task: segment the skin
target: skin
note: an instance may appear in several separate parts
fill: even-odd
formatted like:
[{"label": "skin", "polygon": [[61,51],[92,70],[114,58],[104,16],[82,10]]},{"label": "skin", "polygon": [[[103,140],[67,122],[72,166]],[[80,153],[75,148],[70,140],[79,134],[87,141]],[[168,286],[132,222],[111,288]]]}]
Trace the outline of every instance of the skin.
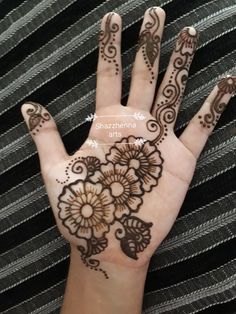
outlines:
[{"label": "skin", "polygon": [[[97,272],[86,267],[81,260],[77,246],[82,244],[81,239],[71,234],[63,224],[59,216],[58,199],[63,187],[79,179],[83,180],[79,174],[69,173],[69,178],[65,174],[66,166],[76,158],[91,156],[97,157],[101,162],[105,162],[105,156],[111,148],[120,138],[108,136],[108,130],[96,128],[97,123],[109,124],[114,123],[136,123],[136,128],[120,128],[122,139],[130,136],[141,137],[150,142],[157,137],[157,132],[152,132],[146,127],[149,120],[157,119],[158,107],[165,99],[163,92],[169,81],[172,74],[174,61],[180,56],[177,48],[173,53],[163,81],[156,95],[155,88],[158,73],[160,50],[160,43],[164,26],[165,12],[160,8],[153,8],[146,11],[140,34],[147,29],[147,22],[153,22],[150,12],[158,17],[158,26],[155,31],[153,27],[150,32],[155,32],[155,49],[151,62],[145,62],[145,50],[141,49],[143,41],[140,41],[133,69],[131,87],[127,106],[121,106],[121,82],[122,78],[120,48],[121,34],[121,18],[115,13],[105,15],[101,22],[100,47],[97,76],[96,111],[97,119],[93,122],[88,139],[97,141],[98,145],[95,150],[87,140],[72,157],[67,154],[53,119],[48,119],[47,111],[44,107],[37,121],[32,118],[32,103],[27,103],[22,106],[22,113],[33,137],[39,153],[42,173],[49,198],[60,232],[70,244],[71,248],[70,267],[64,301],[61,314],[88,313],[141,313],[144,284],[150,259],[154,252],[169,232],[179,212],[193,175],[197,160],[214,126],[204,127],[199,118],[210,112],[210,108],[214,105],[215,97],[219,90],[219,86],[215,86],[213,90],[182,134],[180,138],[176,137],[173,130],[176,118],[171,123],[167,123],[164,140],[156,142],[156,147],[160,152],[164,162],[161,177],[151,191],[143,194],[143,202],[135,216],[146,222],[152,222],[150,242],[143,252],[139,252],[136,260],[129,257],[121,250],[120,243],[114,235],[119,222],[110,225],[110,231],[106,235],[109,244],[106,249],[93,257],[98,259],[101,267],[109,275],[109,279],[105,278],[101,271]],[[104,30],[109,21],[118,25],[114,38],[115,58],[111,58],[112,62],[108,62],[109,58],[104,57]],[[220,93],[222,103],[228,104],[234,90]],[[177,98],[174,108],[176,115],[182,98],[185,85],[181,83],[183,88]],[[142,120],[137,120],[132,116],[138,112],[146,118]],[[191,27],[188,32],[197,38],[197,31]],[[196,47],[192,45],[188,50],[193,57]],[[232,77],[233,87],[235,86],[236,78]],[[186,27],[180,34],[186,33]]]}]

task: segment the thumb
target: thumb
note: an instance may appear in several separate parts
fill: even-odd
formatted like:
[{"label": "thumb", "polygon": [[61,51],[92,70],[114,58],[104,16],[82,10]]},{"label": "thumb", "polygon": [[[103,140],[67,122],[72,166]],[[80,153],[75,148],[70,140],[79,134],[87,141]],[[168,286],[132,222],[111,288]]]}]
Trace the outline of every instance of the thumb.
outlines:
[{"label": "thumb", "polygon": [[36,145],[38,152],[42,169],[49,168],[54,165],[64,160],[67,156],[65,148],[60,136],[55,122],[50,114],[44,107],[37,103],[31,102],[27,102],[21,107],[21,111],[30,133]]}]

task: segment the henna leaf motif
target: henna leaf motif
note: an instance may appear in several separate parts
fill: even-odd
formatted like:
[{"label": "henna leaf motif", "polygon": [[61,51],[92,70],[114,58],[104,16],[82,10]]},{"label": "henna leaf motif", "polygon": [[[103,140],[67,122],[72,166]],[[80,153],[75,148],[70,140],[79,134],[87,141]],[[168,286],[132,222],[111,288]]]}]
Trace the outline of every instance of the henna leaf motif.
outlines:
[{"label": "henna leaf motif", "polygon": [[129,257],[133,259],[138,259],[137,253],[141,252],[147,247],[150,242],[151,237],[150,233],[150,229],[153,224],[151,223],[144,222],[144,221],[138,218],[133,216],[122,220],[122,222],[124,230],[120,229],[117,229],[116,236],[120,241],[121,248],[124,253]]},{"label": "henna leaf motif", "polygon": [[154,64],[154,63],[158,55],[159,49],[157,42],[156,42],[151,38],[150,37],[147,41],[146,46],[146,54],[150,63],[153,68]]}]

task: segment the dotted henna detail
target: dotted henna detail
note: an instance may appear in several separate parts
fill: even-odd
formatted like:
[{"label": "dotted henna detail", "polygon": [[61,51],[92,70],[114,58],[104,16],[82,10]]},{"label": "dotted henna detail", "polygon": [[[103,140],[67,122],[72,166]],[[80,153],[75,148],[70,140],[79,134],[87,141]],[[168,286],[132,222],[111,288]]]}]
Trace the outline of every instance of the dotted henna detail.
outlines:
[{"label": "dotted henna detail", "polygon": [[210,105],[210,112],[207,113],[203,115],[199,115],[198,118],[200,120],[200,124],[205,128],[210,128],[215,126],[219,119],[221,114],[225,109],[226,107],[226,103],[222,102],[222,98],[227,94],[231,94],[235,92],[236,90],[236,78],[230,77],[226,77],[221,80],[218,84],[218,89],[217,93],[212,102]]},{"label": "dotted henna detail", "polygon": [[176,54],[173,63],[173,69],[168,83],[165,87],[162,92],[162,99],[159,103],[155,104],[154,119],[150,119],[147,123],[147,129],[151,132],[155,132],[156,136],[153,142],[158,145],[163,142],[163,141],[168,134],[168,125],[173,123],[177,116],[177,109],[179,105],[182,100],[185,87],[187,82],[188,74],[190,66],[192,60],[196,49],[198,36],[198,32],[194,29],[190,28],[186,28],[181,31],[178,37],[174,52]]},{"label": "dotted henna detail", "polygon": [[154,70],[154,64],[157,58],[159,53],[159,49],[160,37],[158,34],[158,30],[160,25],[160,21],[158,15],[155,10],[155,8],[150,8],[148,12],[151,19],[151,21],[146,22],[144,26],[144,30],[140,33],[138,46],[138,50],[141,50],[141,52],[143,56],[144,61],[151,75],[150,84],[152,84],[155,78]]},{"label": "dotted henna detail", "polygon": [[109,63],[113,63],[115,68],[115,75],[119,75],[119,64],[117,60],[117,48],[115,45],[116,35],[120,28],[118,24],[114,22],[112,22],[112,18],[114,15],[114,13],[110,13],[107,17],[105,24],[105,29],[100,31],[99,35],[100,49],[101,56],[103,60]]},{"label": "dotted henna detail", "polygon": [[32,105],[32,107],[27,109],[26,112],[26,113],[29,117],[28,123],[29,127],[29,130],[33,133],[31,134],[36,135],[40,130],[40,129],[47,120],[48,122],[51,118],[50,114],[39,104],[34,102],[28,102],[26,103]]},{"label": "dotted henna detail", "polygon": [[98,158],[91,156],[87,157],[76,157],[71,160],[66,167],[65,171],[66,179],[62,181],[63,180],[56,179],[56,182],[63,185],[63,184],[67,183],[70,179],[71,178],[69,174],[71,172],[75,174],[82,174],[80,175],[84,178],[86,178],[88,174],[90,175],[92,174],[99,168],[100,162]]}]

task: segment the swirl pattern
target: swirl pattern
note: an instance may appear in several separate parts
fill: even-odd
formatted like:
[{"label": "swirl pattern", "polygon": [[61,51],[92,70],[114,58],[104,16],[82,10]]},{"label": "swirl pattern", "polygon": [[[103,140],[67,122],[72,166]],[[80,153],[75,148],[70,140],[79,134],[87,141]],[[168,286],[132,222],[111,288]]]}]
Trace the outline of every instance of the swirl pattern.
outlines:
[{"label": "swirl pattern", "polygon": [[116,57],[117,57],[117,49],[115,45],[115,41],[116,35],[120,28],[118,24],[114,22],[112,22],[112,18],[114,15],[114,13],[109,13],[106,20],[105,25],[105,29],[100,31],[99,37],[100,47],[101,56],[103,60],[109,63],[113,63],[115,67],[115,74],[118,75],[119,73],[119,64]]},{"label": "swirl pattern", "polygon": [[153,143],[158,145],[163,142],[168,133],[168,125],[173,123],[176,119],[177,115],[177,108],[182,100],[183,94],[184,89],[187,81],[189,69],[192,60],[195,52],[197,43],[198,33],[189,28],[184,28],[186,29],[182,30],[178,37],[176,46],[174,52],[175,58],[173,61],[173,69],[168,84],[163,88],[161,100],[159,103],[155,104],[154,119],[147,121],[147,129],[151,132],[155,133],[155,137]]}]

